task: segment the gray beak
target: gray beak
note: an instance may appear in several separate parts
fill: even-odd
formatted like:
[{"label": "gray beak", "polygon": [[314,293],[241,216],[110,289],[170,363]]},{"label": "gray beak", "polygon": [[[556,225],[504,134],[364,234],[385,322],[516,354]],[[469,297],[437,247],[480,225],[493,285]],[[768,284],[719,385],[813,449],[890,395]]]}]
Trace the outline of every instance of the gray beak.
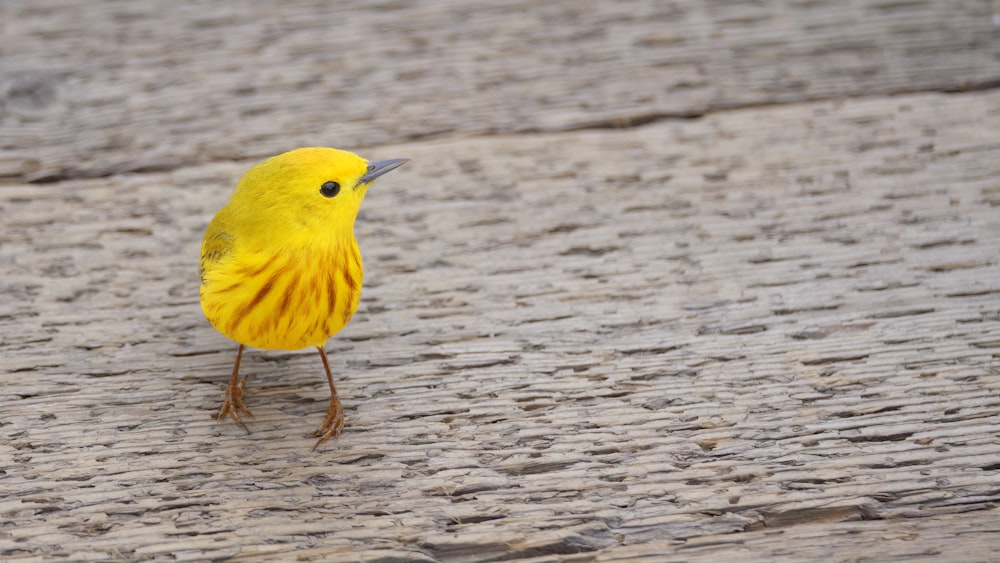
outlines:
[{"label": "gray beak", "polygon": [[397,159],[392,159],[369,162],[367,172],[358,180],[358,185],[362,185],[367,184],[373,181],[377,178],[405,164],[410,159],[402,158]]}]

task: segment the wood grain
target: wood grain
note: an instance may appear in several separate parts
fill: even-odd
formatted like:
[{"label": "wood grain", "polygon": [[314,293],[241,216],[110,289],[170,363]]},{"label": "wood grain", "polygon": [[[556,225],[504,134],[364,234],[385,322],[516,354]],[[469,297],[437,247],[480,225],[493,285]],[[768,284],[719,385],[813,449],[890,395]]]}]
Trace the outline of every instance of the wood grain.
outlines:
[{"label": "wood grain", "polygon": [[0,178],[52,181],[62,178],[160,170],[212,160],[269,156],[296,146],[365,146],[445,136],[617,127],[668,117],[691,117],[716,109],[865,95],[991,87],[1000,82],[1000,40],[994,24],[994,0],[872,0],[863,2],[700,0],[657,2],[645,0],[536,2],[529,0],[474,3],[438,0],[322,3],[294,0],[280,4],[158,1],[89,3],[74,0],[0,2],[3,56],[0,60]]},{"label": "wood grain", "polygon": [[[6,182],[0,188],[0,560],[666,561],[775,560],[992,561],[1000,538],[1000,141],[1000,92],[987,86],[996,42],[974,32],[989,3],[956,3],[945,19],[937,2],[899,4],[727,3],[724,13],[682,2],[672,5],[675,17],[701,15],[704,28],[672,28],[650,15],[661,3],[557,3],[548,8],[459,9],[447,3],[379,3],[314,19],[307,4],[237,13],[197,2],[157,19],[157,2],[110,4],[105,12],[73,4],[3,3],[4,81],[29,70],[69,77],[32,119],[7,96],[2,109]],[[316,352],[246,352],[251,434],[214,420],[236,351],[200,314],[197,290],[198,249],[205,226],[253,159],[232,159],[297,144],[331,126],[317,118],[321,106],[280,102],[337,99],[290,91],[310,60],[373,72],[342,92],[351,109],[337,144],[370,157],[413,159],[370,189],[356,229],[367,268],[361,307],[349,326],[327,345],[348,422],[338,443],[310,452],[329,395]],[[575,92],[614,64],[592,54],[650,37],[643,52],[730,65],[717,41],[765,37],[767,29],[811,77],[804,92],[785,85],[764,97],[767,76],[734,89],[735,76],[710,75],[711,106],[621,97],[625,82],[637,93],[664,87],[649,58],[621,67],[614,90],[591,92],[600,103],[581,110]],[[834,30],[876,36],[897,57],[850,86],[822,69],[838,51],[819,47]],[[543,74],[518,86],[446,91],[445,74],[479,58],[483,73]],[[395,26],[414,31],[359,47],[353,58],[322,48]],[[595,57],[580,75],[543,73],[550,53]],[[598,125],[629,106],[644,115],[693,112],[697,117]],[[515,39],[544,37],[548,25],[573,39],[560,46]],[[142,64],[143,56],[162,65],[174,59],[190,81]],[[247,73],[260,86],[243,94],[226,89]],[[284,65],[240,66],[236,54],[249,54]],[[741,57],[754,77],[772,56]],[[892,50],[887,45],[920,39],[929,51]],[[408,110],[392,121],[373,109],[383,103]],[[846,28],[841,18],[856,11],[872,17]],[[975,75],[981,87],[950,93],[959,83]],[[122,94],[101,106],[93,95],[114,90]],[[964,62],[948,68],[923,63],[938,58]],[[434,65],[434,57],[461,59],[452,67]],[[121,76],[114,89],[93,82]],[[509,26],[488,36],[486,23]],[[520,56],[497,57],[518,44]]]}]

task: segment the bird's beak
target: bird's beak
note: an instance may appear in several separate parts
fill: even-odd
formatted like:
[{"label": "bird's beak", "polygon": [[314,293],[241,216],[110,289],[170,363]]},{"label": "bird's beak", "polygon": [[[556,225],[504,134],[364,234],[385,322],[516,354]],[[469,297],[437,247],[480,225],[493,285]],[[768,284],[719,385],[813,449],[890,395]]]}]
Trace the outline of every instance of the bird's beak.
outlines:
[{"label": "bird's beak", "polygon": [[358,181],[358,185],[364,185],[373,181],[377,178],[405,164],[410,159],[402,158],[397,159],[392,159],[370,162],[366,172]]}]

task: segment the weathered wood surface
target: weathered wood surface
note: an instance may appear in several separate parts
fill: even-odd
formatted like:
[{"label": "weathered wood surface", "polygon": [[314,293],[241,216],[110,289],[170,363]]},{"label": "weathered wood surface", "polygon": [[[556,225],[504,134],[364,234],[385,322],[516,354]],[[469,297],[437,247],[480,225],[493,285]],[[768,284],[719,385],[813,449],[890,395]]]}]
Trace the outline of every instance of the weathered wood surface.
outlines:
[{"label": "weathered wood surface", "polygon": [[566,130],[639,123],[665,116],[694,116],[713,109],[847,96],[986,87],[1000,82],[1000,45],[994,0],[868,0],[855,2],[711,0],[652,1],[642,0],[536,2],[532,0],[475,3],[437,0],[329,3],[327,8],[305,0],[268,3],[155,0],[94,4],[77,0],[6,0],[0,3],[0,177],[44,180],[129,171],[169,170],[192,162],[268,156],[292,146],[331,145],[356,147],[447,135]]},{"label": "weathered wood surface", "polygon": [[[169,32],[177,20],[152,21],[142,7],[112,30],[81,9],[61,15],[26,4],[4,3],[4,68],[33,63],[44,72],[64,64],[54,48],[85,36],[162,37],[157,56],[198,51],[181,40],[217,41],[221,51],[181,65],[189,73],[234,60],[234,53],[294,58],[291,67],[258,69],[266,89],[235,97],[235,77],[200,76],[169,104],[131,78],[120,87],[133,106],[102,109],[121,144],[99,148],[80,127],[94,100],[65,104],[88,88],[60,90],[27,133],[7,97],[2,132],[12,181],[0,188],[0,330],[4,336],[0,393],[0,559],[282,559],[476,561],[505,559],[586,561],[764,559],[995,560],[1000,537],[1000,143],[1000,92],[924,93],[734,109],[629,128],[561,131],[481,135],[475,116],[520,112],[552,129],[572,129],[622,110],[613,95],[577,114],[561,113],[576,90],[557,80],[468,96],[429,89],[418,74],[406,86],[386,79],[375,97],[351,85],[346,139],[369,144],[368,158],[409,157],[414,161],[372,188],[357,227],[368,273],[360,312],[328,346],[347,412],[347,428],[339,442],[314,454],[309,434],[320,423],[328,396],[315,353],[253,352],[246,357],[253,435],[212,419],[236,350],[200,317],[195,271],[201,233],[249,162],[230,157],[294,145],[336,128],[318,120],[312,94],[268,86],[309,66],[291,55],[318,52],[346,36],[281,46],[283,24],[319,27],[291,7],[266,20],[212,18]],[[954,72],[899,55],[913,75],[881,73],[847,91],[817,70],[808,97],[953,87],[989,65],[992,42],[964,43],[948,34],[986,7],[970,1],[927,36],[953,46]],[[398,38],[358,53],[391,77],[409,69],[408,43]],[[665,33],[663,24],[637,16],[604,33],[579,36],[596,50],[616,46],[615,33]],[[65,59],[129,75],[142,65],[120,51],[118,68],[76,47]],[[149,146],[133,137],[153,110],[171,112],[192,128],[145,130]],[[362,31],[396,24],[402,5],[355,14]],[[933,3],[915,2],[883,13],[917,22],[941,15]],[[390,107],[409,108],[406,120],[362,122],[383,92]],[[466,137],[384,143],[395,136],[431,136],[445,117]],[[544,43],[520,66],[484,55],[485,72],[529,72]],[[825,54],[784,27],[774,37],[821,60]],[[223,92],[200,105],[186,98],[214,80]],[[666,97],[627,103],[635,113],[656,114]],[[454,12],[450,29],[487,17],[474,10]],[[527,19],[522,9],[489,14],[512,26]],[[249,36],[274,38],[261,54],[241,42]],[[271,117],[238,116],[255,98]],[[638,92],[660,78],[630,70]],[[6,41],[33,29],[51,43]],[[78,15],[78,31],[48,24]],[[740,103],[785,102],[782,92]],[[30,154],[39,161],[33,172],[16,166]],[[164,170],[123,173],[145,167],[154,156]],[[24,181],[72,175],[44,187]],[[915,24],[883,40],[919,34]],[[278,93],[303,102],[297,114]],[[818,4],[798,7],[821,20]],[[748,82],[746,97],[766,84]]]}]

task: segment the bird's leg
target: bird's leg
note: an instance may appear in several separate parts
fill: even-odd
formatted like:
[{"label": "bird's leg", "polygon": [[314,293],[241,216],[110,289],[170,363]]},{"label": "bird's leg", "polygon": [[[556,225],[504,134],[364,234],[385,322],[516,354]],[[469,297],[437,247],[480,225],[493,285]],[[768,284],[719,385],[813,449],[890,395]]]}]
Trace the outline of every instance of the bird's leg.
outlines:
[{"label": "bird's leg", "polygon": [[250,432],[240,418],[240,414],[253,418],[253,416],[247,408],[243,399],[243,394],[247,379],[239,379],[239,369],[244,346],[240,344],[231,377],[226,392],[224,401],[217,417],[218,420],[222,420],[229,416],[231,416],[237,425],[249,433]]},{"label": "bird's leg", "polygon": [[322,346],[317,347],[324,366],[331,393],[331,398],[325,421],[321,426],[314,434],[320,438],[316,443],[312,449],[315,451],[319,446],[331,438],[339,436],[344,424],[344,411],[337,395],[325,350]]}]

